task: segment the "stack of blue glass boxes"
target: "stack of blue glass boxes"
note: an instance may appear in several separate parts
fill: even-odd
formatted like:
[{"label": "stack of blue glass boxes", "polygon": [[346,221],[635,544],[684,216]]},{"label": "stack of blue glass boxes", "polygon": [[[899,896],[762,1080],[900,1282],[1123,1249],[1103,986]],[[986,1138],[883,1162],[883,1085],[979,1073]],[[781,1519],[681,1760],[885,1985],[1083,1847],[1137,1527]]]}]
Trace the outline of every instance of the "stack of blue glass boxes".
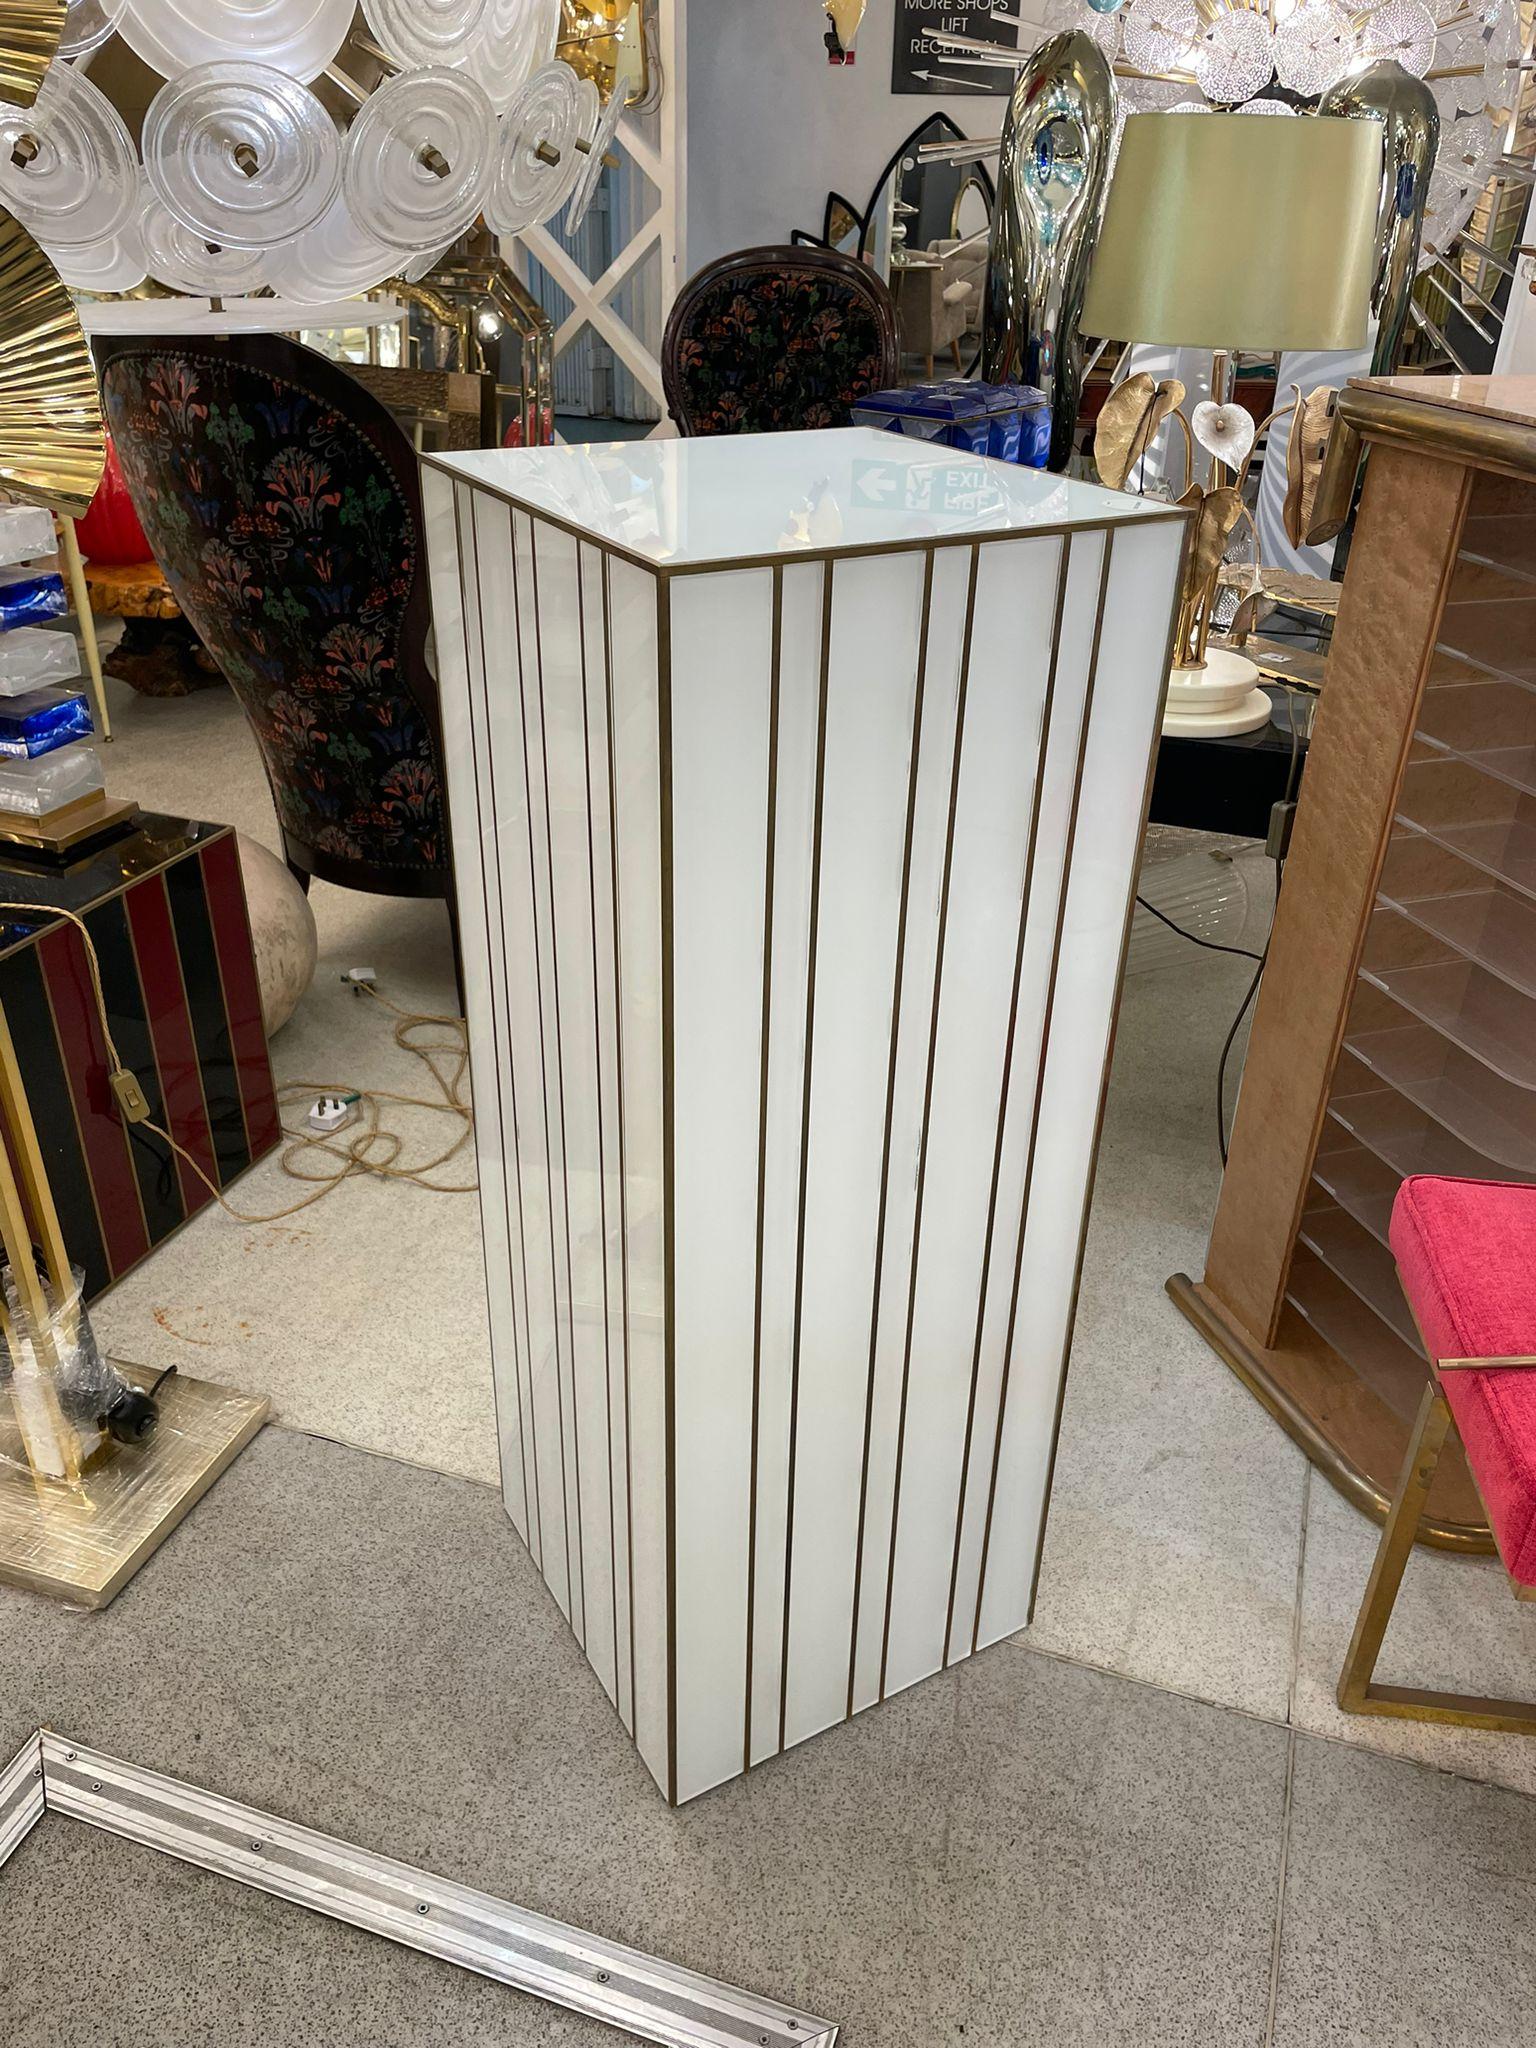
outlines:
[{"label": "stack of blue glass boxes", "polygon": [[1049,403],[1037,387],[955,380],[872,393],[854,402],[852,424],[899,433],[943,446],[1033,467],[1046,467],[1049,455],[1051,428]]},{"label": "stack of blue glass boxes", "polygon": [[51,514],[39,508],[5,503],[0,506],[0,810],[35,821],[102,789],[104,777],[97,751],[90,743],[93,727],[88,701],[77,683],[80,672],[78,644],[69,629],[51,623],[65,618],[69,608],[63,581],[52,560],[56,543]]}]

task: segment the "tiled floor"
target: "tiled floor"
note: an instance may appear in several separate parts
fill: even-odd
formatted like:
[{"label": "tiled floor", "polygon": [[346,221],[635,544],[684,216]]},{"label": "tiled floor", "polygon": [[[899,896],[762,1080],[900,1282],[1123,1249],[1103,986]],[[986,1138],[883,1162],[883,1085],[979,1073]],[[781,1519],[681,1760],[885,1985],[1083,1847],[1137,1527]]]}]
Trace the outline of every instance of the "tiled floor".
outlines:
[{"label": "tiled floor", "polygon": [[[1005,1644],[675,1814],[658,1799],[487,1487],[270,1429],[104,1616],[80,1616],[18,1594],[0,1594],[0,1746],[9,1749],[44,1712],[61,1731],[841,2020],[849,2048],[916,2048],[940,2041],[1264,2045],[1275,1999],[1275,2042],[1514,2042],[1529,2017],[1521,1902],[1536,1879],[1536,1839],[1523,1798],[1295,1734],[1284,1726]],[[188,2045],[220,2037],[261,1982],[262,2040],[276,2048],[309,2041],[319,1997],[328,2041],[584,2041],[510,1993],[501,2005],[450,1973],[48,1819],[0,1880],[0,1985],[14,2048],[63,2048],[102,2004],[112,2039]],[[55,1995],[84,1915],[92,1949],[63,2012]],[[1463,2016],[1455,1986],[1478,1980]],[[1373,2032],[1382,2005],[1402,2023]]]},{"label": "tiled floor", "polygon": [[[666,1813],[484,1483],[493,1476],[474,1202],[355,1185],[292,1224],[250,1230],[207,1216],[99,1307],[98,1328],[120,1354],[272,1391],[285,1429],[269,1431],[107,1615],[90,1619],[0,1593],[0,1753],[44,1720],[95,1743],[846,2020],[849,2047],[953,2040],[1228,2044],[1297,2048],[1364,2042],[1477,2048],[1529,2039],[1529,1902],[1536,1866],[1536,1743],[1338,1715],[1331,1693],[1375,1539],[1179,1318],[1161,1289],[1172,1270],[1198,1271],[1217,1184],[1213,1067],[1249,968],[1194,949],[1127,988],[1036,1620],[1028,1634],[683,1811]],[[1412,1561],[1383,1675],[1520,1693],[1536,1691],[1536,1615],[1511,1601],[1496,1566],[1424,1554]],[[231,705],[215,694],[186,704],[124,706],[112,785],[272,832]],[[379,1950],[370,2005],[354,1936],[306,1922],[262,2040],[310,2041],[315,1987],[335,1970],[343,2039],[428,2042],[431,1966]],[[210,2039],[177,1989],[197,1960],[173,1941],[188,1916],[210,1927],[229,1984],[255,1981],[278,1907],[225,1904],[213,1880],[142,1882],[130,1858],[110,1879],[133,1894],[124,1940],[176,1956],[152,2025],[105,2038]],[[386,906],[316,887],[329,967],[368,954],[407,1001],[438,1007],[448,984],[436,906]],[[6,1948],[36,1897],[100,1878],[100,1847],[72,1831],[30,1843],[0,1880],[0,1987],[28,2017],[16,2048],[80,2039],[39,2004],[45,1973]],[[281,1072],[387,1082],[391,1048],[323,967],[304,1009],[275,1044]],[[441,1994],[463,2040],[580,2040],[536,2008],[481,2004],[479,1988]],[[279,1207],[293,1186],[270,1166],[241,1185],[244,1205]],[[390,1454],[372,1458],[294,1433],[300,1429]],[[383,1240],[421,1255],[380,1260]]]}]

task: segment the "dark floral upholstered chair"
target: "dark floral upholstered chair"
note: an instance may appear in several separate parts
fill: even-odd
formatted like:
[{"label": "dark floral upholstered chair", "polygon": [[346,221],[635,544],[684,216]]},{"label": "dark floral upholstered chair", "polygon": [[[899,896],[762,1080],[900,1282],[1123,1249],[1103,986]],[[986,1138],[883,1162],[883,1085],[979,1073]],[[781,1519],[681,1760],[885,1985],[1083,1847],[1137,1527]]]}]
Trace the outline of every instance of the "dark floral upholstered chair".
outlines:
[{"label": "dark floral upholstered chair", "polygon": [[153,553],[180,607],[238,696],[261,750],[289,866],[306,888],[310,877],[375,893],[446,897],[452,914],[436,684],[426,664],[429,605],[416,458],[409,441],[383,405],[336,365],[278,336],[123,339],[102,344],[105,410],[124,476]]},{"label": "dark floral upholstered chair", "polygon": [[669,316],[662,347],[663,384],[670,413],[682,435],[705,435],[846,426],[855,398],[898,383],[900,360],[896,309],[888,288],[874,270],[832,249],[771,245],[739,252],[707,266],[684,285]]}]

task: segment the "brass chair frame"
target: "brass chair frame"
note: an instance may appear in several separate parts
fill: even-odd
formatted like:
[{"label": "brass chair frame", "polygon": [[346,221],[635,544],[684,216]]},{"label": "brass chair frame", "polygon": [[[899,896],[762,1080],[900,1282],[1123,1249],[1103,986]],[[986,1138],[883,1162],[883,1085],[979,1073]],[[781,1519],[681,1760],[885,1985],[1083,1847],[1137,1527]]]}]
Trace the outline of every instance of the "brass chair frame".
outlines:
[{"label": "brass chair frame", "polygon": [[[1490,1370],[1536,1368],[1536,1357],[1495,1359],[1444,1359],[1432,1362],[1409,1448],[1382,1534],[1336,1691],[1337,1702],[1342,1711],[1448,1723],[1506,1733],[1536,1734],[1536,1703],[1373,1682],[1375,1668],[1443,1446],[1456,1424],[1441,1384],[1441,1374],[1460,1369]],[[1516,1600],[1536,1601],[1536,1587],[1510,1582]],[[1468,1460],[1475,1486],[1478,1476]]]}]

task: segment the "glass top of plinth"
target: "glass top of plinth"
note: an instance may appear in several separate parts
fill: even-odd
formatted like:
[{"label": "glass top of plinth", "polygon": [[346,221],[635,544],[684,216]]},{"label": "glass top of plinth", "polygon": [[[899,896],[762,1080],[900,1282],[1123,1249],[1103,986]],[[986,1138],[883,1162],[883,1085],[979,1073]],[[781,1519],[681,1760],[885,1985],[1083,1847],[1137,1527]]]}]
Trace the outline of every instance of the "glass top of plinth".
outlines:
[{"label": "glass top of plinth", "polygon": [[433,453],[426,461],[651,566],[693,566],[896,547],[909,543],[1184,516],[1169,505],[870,428]]}]

